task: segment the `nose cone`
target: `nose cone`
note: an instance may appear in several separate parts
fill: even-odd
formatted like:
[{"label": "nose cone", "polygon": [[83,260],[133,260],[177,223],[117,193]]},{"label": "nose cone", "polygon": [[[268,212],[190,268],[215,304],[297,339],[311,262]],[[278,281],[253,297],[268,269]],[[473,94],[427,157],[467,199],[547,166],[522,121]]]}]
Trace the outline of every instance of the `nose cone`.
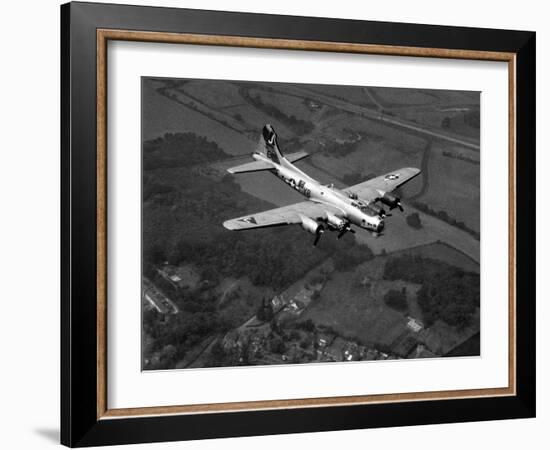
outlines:
[{"label": "nose cone", "polygon": [[373,232],[380,233],[384,228],[385,224],[383,219],[377,216],[376,217],[370,216],[364,218],[361,220],[361,224],[360,226],[365,229],[369,230]]}]

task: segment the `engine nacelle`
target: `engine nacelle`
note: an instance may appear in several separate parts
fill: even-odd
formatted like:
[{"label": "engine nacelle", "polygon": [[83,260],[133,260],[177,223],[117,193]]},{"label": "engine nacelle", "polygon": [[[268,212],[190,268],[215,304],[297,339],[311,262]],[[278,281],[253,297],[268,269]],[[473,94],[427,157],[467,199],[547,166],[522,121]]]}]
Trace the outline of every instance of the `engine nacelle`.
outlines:
[{"label": "engine nacelle", "polygon": [[338,217],[330,213],[327,213],[326,216],[327,223],[329,227],[334,228],[332,229],[340,230],[344,229],[347,223],[344,219]]},{"label": "engine nacelle", "polygon": [[392,209],[398,207],[400,204],[400,199],[396,196],[390,193],[384,193],[384,194],[379,200],[383,203],[390,207]]},{"label": "engine nacelle", "polygon": [[382,217],[386,216],[386,211],[379,205],[375,203],[369,203],[366,208],[370,215],[376,215]]},{"label": "engine nacelle", "polygon": [[314,220],[308,217],[303,216],[305,217],[302,217],[301,227],[306,231],[312,234],[320,234],[324,230],[323,226],[319,224]]}]

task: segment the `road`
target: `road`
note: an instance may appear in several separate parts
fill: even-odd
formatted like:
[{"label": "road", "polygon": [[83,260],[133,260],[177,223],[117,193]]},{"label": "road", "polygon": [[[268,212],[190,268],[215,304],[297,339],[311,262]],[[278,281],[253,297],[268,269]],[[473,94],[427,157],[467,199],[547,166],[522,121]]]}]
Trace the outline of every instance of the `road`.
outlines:
[{"label": "road", "polygon": [[417,132],[426,135],[476,150],[480,149],[479,143],[474,142],[466,138],[456,136],[443,132],[425,127],[403,119],[399,119],[369,108],[344,101],[334,97],[304,88],[295,86],[291,89],[301,92],[306,96],[310,97],[314,96],[318,100],[326,104],[361,116],[373,120],[375,120]]},{"label": "road", "polygon": [[143,277],[143,295],[146,300],[160,313],[165,314],[177,314],[179,310],[176,304],[162,293],[147,277]]}]

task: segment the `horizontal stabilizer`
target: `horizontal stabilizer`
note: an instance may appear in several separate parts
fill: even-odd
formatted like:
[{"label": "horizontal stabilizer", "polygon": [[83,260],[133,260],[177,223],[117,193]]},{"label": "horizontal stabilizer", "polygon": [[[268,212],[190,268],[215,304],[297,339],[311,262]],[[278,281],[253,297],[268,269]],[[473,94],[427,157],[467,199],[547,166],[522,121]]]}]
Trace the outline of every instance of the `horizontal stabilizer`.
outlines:
[{"label": "horizontal stabilizer", "polygon": [[[238,166],[232,167],[227,169],[228,172],[233,174],[238,173],[254,172],[259,171],[275,169],[272,163],[261,161],[254,161],[252,162],[243,164]],[[291,154],[285,155],[285,159],[292,163],[300,160],[310,155],[304,151],[299,151]]]},{"label": "horizontal stabilizer", "polygon": [[283,156],[290,162],[293,163],[298,161],[310,155],[307,152],[303,151],[299,151],[297,152]]},{"label": "horizontal stabilizer", "polygon": [[255,161],[243,164],[238,166],[232,167],[227,169],[228,172],[233,174],[236,173],[240,173],[260,171],[273,169],[273,165],[269,163],[262,161]]}]

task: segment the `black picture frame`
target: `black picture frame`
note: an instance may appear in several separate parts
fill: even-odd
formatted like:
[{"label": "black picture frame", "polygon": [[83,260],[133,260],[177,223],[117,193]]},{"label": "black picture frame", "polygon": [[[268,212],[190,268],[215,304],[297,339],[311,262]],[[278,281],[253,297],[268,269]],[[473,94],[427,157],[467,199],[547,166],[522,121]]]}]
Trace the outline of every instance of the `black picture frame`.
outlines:
[{"label": "black picture frame", "polygon": [[[87,3],[70,3],[61,6],[61,362],[61,443],[72,447],[306,432],[534,417],[535,413],[535,146],[535,33],[531,32],[333,19]],[[516,240],[516,394],[509,396],[299,408],[132,417],[114,419],[98,417],[97,363],[98,359],[97,306],[97,135],[97,95],[96,62],[98,29],[128,30],[347,43],[512,53],[516,55],[515,182],[517,203],[515,228]]]}]

